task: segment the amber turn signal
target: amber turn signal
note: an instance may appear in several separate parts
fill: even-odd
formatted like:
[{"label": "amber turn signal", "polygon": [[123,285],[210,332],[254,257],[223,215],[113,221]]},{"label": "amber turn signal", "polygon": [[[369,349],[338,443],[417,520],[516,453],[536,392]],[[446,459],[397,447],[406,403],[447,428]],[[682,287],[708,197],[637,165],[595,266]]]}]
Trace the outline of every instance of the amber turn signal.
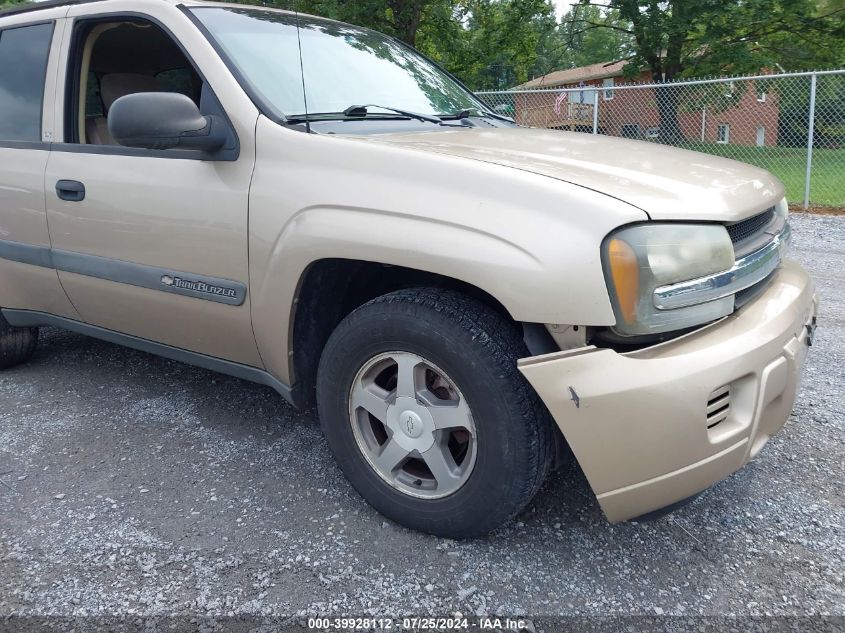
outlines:
[{"label": "amber turn signal", "polygon": [[608,250],[610,270],[618,302],[619,311],[626,323],[631,324],[635,322],[637,317],[637,304],[639,297],[639,266],[636,254],[632,247],[619,238],[615,238],[610,241]]}]

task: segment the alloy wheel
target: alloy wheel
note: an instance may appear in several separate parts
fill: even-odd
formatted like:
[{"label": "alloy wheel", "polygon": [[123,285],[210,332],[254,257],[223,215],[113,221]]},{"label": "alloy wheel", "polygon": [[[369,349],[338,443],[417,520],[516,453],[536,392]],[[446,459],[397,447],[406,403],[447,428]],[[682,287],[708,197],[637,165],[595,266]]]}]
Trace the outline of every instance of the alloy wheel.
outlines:
[{"label": "alloy wheel", "polygon": [[477,444],[475,424],[468,404],[458,388],[445,372],[421,356],[407,352],[388,352],[370,359],[358,372],[350,390],[349,403],[350,420],[358,447],[374,471],[393,488],[416,498],[435,499],[453,494],[467,482],[475,465]]}]

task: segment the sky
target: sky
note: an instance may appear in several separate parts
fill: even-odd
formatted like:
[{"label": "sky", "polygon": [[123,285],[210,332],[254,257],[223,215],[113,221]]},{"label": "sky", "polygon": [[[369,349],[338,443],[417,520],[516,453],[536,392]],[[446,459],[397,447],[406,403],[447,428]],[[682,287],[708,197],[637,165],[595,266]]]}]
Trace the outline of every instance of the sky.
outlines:
[{"label": "sky", "polygon": [[[572,4],[576,3],[576,0],[552,0],[552,3],[555,5],[556,9],[557,18],[560,19],[565,12],[568,11]],[[606,6],[608,4],[606,0],[600,0],[594,3],[601,4]]]}]

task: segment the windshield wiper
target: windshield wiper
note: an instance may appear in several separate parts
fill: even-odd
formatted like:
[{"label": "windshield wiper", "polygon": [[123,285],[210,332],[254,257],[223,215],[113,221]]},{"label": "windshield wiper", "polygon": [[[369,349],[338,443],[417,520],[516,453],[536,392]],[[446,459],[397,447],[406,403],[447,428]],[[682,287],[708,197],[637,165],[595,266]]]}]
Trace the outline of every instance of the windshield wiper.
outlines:
[{"label": "windshield wiper", "polygon": [[515,123],[515,119],[511,117],[500,114],[492,111],[485,113],[487,117],[506,122],[511,123]]},{"label": "windshield wiper", "polygon": [[344,110],[343,114],[348,117],[365,117],[368,113],[368,108],[377,108],[407,117],[426,122],[438,124],[442,123],[442,119],[436,116],[423,114],[386,106],[370,104],[364,105],[353,105]]},{"label": "windshield wiper", "polygon": [[[352,105],[342,112],[330,113],[316,113],[288,115],[285,120],[289,124],[297,124],[309,121],[315,122],[348,119],[364,119],[369,115],[394,118],[399,117],[415,119],[420,121],[433,123],[438,125],[444,122],[439,116],[423,114],[387,106],[369,104],[367,105]],[[377,108],[388,111],[384,113],[369,112],[367,108]]]},{"label": "windshield wiper", "polygon": [[473,110],[465,109],[456,112],[436,115],[443,121],[450,120],[463,120],[474,117],[483,118],[491,118],[512,123],[515,121],[512,118],[497,114],[497,113],[490,111]]},{"label": "windshield wiper", "polygon": [[477,114],[474,115],[472,110],[465,109],[452,113],[438,114],[438,117],[442,120],[462,120],[467,119],[473,116],[482,116]]}]

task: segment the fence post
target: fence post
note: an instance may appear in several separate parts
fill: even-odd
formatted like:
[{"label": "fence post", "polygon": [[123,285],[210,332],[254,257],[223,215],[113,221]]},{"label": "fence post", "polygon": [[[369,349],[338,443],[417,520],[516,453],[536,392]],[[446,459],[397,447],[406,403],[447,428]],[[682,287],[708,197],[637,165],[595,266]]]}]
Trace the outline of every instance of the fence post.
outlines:
[{"label": "fence post", "polygon": [[706,105],[702,107],[701,120],[701,141],[703,144],[706,140]]},{"label": "fence post", "polygon": [[817,81],[817,73],[811,74],[810,97],[810,102],[808,126],[807,155],[804,198],[803,207],[806,211],[809,206],[811,180],[812,162],[814,139],[814,127]]},{"label": "fence post", "polygon": [[594,93],[594,100],[593,121],[593,125],[592,134],[594,135],[598,134],[598,122],[599,100],[599,91],[597,88]]}]

